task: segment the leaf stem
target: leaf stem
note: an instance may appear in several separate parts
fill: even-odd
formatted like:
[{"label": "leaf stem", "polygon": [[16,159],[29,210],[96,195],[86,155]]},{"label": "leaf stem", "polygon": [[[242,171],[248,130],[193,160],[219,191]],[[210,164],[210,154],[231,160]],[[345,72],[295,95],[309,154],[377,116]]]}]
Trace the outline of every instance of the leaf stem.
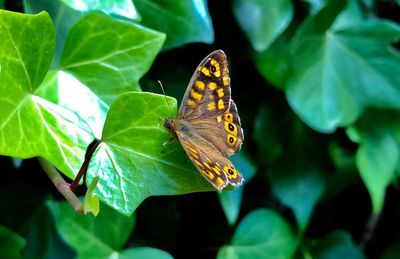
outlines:
[{"label": "leaf stem", "polygon": [[72,205],[76,212],[82,213],[82,206],[81,202],[78,198],[73,192],[70,188],[70,184],[67,183],[56,169],[50,162],[45,159],[41,157],[38,157],[39,162],[44,170],[59,192],[65,197],[68,202]]},{"label": "leaf stem", "polygon": [[375,232],[377,226],[379,222],[381,217],[381,213],[374,213],[369,216],[363,235],[359,243],[359,247],[364,250],[367,244],[372,238]]},{"label": "leaf stem", "polygon": [[81,179],[84,175],[86,172],[90,161],[92,157],[94,152],[101,142],[101,140],[96,139],[88,145],[85,156],[85,159],[77,175],[72,183],[69,187],[71,191],[74,191],[78,185]]}]

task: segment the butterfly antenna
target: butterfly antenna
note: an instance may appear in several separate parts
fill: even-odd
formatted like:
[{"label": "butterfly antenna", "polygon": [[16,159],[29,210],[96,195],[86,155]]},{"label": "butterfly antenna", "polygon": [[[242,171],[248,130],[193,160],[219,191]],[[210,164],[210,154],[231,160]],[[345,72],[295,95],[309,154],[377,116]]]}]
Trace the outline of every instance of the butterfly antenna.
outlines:
[{"label": "butterfly antenna", "polygon": [[169,111],[171,115],[172,118],[173,116],[172,110],[167,100],[167,97],[165,93],[164,88],[160,80],[157,80],[157,81],[159,84],[164,95],[166,104],[167,104]]}]

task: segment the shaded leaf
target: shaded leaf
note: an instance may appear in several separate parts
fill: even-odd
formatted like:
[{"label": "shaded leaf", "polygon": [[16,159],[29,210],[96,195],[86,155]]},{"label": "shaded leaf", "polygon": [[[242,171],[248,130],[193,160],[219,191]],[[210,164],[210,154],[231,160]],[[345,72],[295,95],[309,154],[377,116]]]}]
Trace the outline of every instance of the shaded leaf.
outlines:
[{"label": "shaded leaf", "polygon": [[140,15],[137,11],[132,1],[130,0],[61,0],[66,4],[74,9],[81,11],[91,11],[98,10],[103,12],[107,14],[119,15],[131,19],[136,20],[140,20]]},{"label": "shaded leaf", "polygon": [[21,254],[23,249],[24,249],[26,242],[24,239],[17,234],[12,231],[4,226],[0,225],[0,253],[1,257],[6,258],[21,258]]},{"label": "shaded leaf", "polygon": [[64,51],[61,58],[61,69],[71,73],[86,85],[98,96],[104,101],[109,104],[119,95],[128,91],[140,91],[138,80],[144,75],[150,67],[162,45],[165,39],[165,35],[138,25],[131,23],[117,21],[112,19],[101,13],[90,13],[84,17],[72,28],[65,44]]},{"label": "shaded leaf", "polygon": [[102,142],[95,152],[90,164],[87,177],[90,183],[95,176],[99,176],[99,182],[95,192],[101,200],[123,213],[129,216],[145,198],[155,195],[172,195],[209,190],[213,190],[213,188],[185,157],[183,150],[178,141],[169,144],[163,153],[163,143],[171,137],[168,131],[162,124],[162,118],[168,118],[170,114],[168,106],[176,110],[176,100],[167,97],[168,104],[165,96],[148,93],[133,92],[122,95],[114,101],[107,116],[102,137]]},{"label": "shaded leaf", "polygon": [[259,0],[235,0],[233,3],[233,10],[237,21],[251,43],[253,48],[258,51],[265,51],[271,44],[286,28],[292,19],[293,15],[293,7],[290,0],[269,0],[265,1]]},{"label": "shaded leaf", "polygon": [[146,247],[141,247],[139,248],[133,248],[125,250],[120,253],[119,258],[136,258],[151,259],[155,258],[160,259],[173,259],[173,257],[168,253],[162,250],[154,248]]},{"label": "shaded leaf", "polygon": [[229,158],[238,170],[240,172],[241,172],[245,181],[243,185],[234,190],[228,191],[224,191],[219,193],[219,199],[224,212],[229,224],[231,225],[235,224],[239,215],[240,208],[242,200],[243,192],[243,188],[245,187],[246,183],[250,181],[256,172],[256,168],[254,164],[246,157],[243,150],[239,153],[234,155]]},{"label": "shaded leaf", "polygon": [[26,246],[23,257],[25,259],[38,259],[36,258],[51,259],[55,258],[62,259],[67,259],[74,258],[76,255],[65,243],[57,233],[53,220],[47,207],[41,205],[33,215],[32,214],[23,231],[27,233],[25,234],[26,242]]},{"label": "shaded leaf", "polygon": [[214,33],[211,19],[209,14],[206,0],[166,0],[162,1],[152,0],[136,0],[135,3],[142,16],[142,24],[150,28],[166,33],[167,37],[164,47],[164,49],[170,49],[194,42],[212,43],[214,40]]},{"label": "shaded leaf", "polygon": [[291,53],[293,69],[293,76],[288,83],[286,90],[287,98],[293,110],[309,125],[316,130],[324,132],[333,132],[337,127],[350,125],[358,118],[365,107],[400,108],[400,88],[400,76],[396,76],[400,63],[400,59],[390,45],[394,39],[400,35],[400,26],[384,21],[368,21],[353,26],[340,29],[331,28],[333,23],[344,7],[345,1],[337,1],[328,3],[320,12],[304,23],[291,43]]},{"label": "shaded leaf", "polygon": [[310,168],[303,168],[287,165],[289,166],[277,167],[273,168],[269,171],[268,176],[271,182],[271,186],[274,193],[281,202],[292,209],[296,218],[301,233],[305,231],[312,214],[314,208],[319,199],[322,195],[325,188],[325,179],[322,173],[316,169]]},{"label": "shaded leaf", "polygon": [[28,15],[9,12],[0,10],[0,38],[2,38],[2,48],[0,54],[1,71],[0,76],[0,95],[2,99],[2,108],[0,112],[0,154],[25,158],[36,156],[42,156],[71,178],[81,163],[86,146],[92,139],[90,132],[81,120],[73,113],[35,95],[49,67],[54,49],[55,41],[54,30],[48,15],[43,12],[37,15]]},{"label": "shaded leaf", "polygon": [[369,110],[357,123],[354,127],[348,128],[347,133],[352,140],[358,142],[360,145],[356,155],[356,164],[362,178],[370,194],[374,212],[377,213],[381,211],[384,201],[386,189],[395,176],[395,169],[399,162],[400,152],[400,112],[378,111]]},{"label": "shaded leaf", "polygon": [[398,258],[400,257],[400,240],[396,240],[396,241],[389,245],[384,251],[381,257],[379,258],[383,259],[387,259]]},{"label": "shaded leaf", "polygon": [[350,234],[344,231],[336,231],[331,233],[320,239],[311,242],[309,247],[312,258],[325,259],[348,258],[361,259],[365,258],[365,257],[359,247],[354,243]]},{"label": "shaded leaf", "polygon": [[61,236],[70,246],[76,250],[80,258],[105,258],[118,251],[124,246],[131,233],[135,221],[133,216],[126,217],[109,207],[103,206],[101,213],[97,216],[77,214],[68,202],[59,202],[49,201],[48,206],[55,221],[58,232]]},{"label": "shaded leaf", "polygon": [[217,258],[219,259],[228,258],[290,258],[294,253],[296,249],[297,243],[295,236],[287,222],[272,210],[262,209],[257,209],[249,214],[241,221],[236,230],[230,244],[224,246],[219,250]]}]

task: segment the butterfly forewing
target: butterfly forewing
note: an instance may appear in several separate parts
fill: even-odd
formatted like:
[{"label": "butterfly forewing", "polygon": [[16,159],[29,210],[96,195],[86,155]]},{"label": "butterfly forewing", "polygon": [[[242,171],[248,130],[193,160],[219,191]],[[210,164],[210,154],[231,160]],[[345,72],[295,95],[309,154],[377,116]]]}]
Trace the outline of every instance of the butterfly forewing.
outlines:
[{"label": "butterfly forewing", "polygon": [[178,114],[178,118],[189,119],[194,119],[205,118],[223,114],[229,109],[231,95],[230,90],[230,80],[226,57],[225,53],[221,50],[217,50],[208,55],[200,64],[195,71],[190,81],[186,91]]}]

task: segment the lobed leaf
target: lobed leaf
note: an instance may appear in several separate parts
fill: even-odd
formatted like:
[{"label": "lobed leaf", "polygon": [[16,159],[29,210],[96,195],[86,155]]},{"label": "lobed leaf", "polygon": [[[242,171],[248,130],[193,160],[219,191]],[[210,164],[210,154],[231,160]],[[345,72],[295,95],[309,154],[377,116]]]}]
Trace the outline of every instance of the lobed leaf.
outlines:
[{"label": "lobed leaf", "polygon": [[87,177],[90,183],[95,176],[99,176],[99,181],[95,192],[101,200],[123,213],[129,216],[146,197],[157,195],[174,195],[202,191],[213,190],[212,186],[200,175],[189,160],[185,159],[185,155],[178,141],[169,144],[163,152],[163,143],[172,137],[163,125],[163,119],[171,116],[168,106],[176,109],[176,101],[166,96],[148,93],[134,92],[122,95],[114,101],[107,116],[102,137],[102,142],[95,152],[90,164]]},{"label": "lobed leaf", "polygon": [[387,21],[369,21],[348,27],[331,28],[333,23],[344,7],[344,1],[327,4],[323,9],[305,23],[291,43],[293,72],[293,76],[288,83],[286,90],[287,98],[293,110],[309,125],[316,130],[323,132],[331,132],[340,126],[346,126],[354,123],[361,114],[365,107],[394,108],[400,108],[398,100],[400,96],[400,77],[395,75],[400,65],[400,59],[390,45],[400,34],[400,27]]},{"label": "lobed leaf", "polygon": [[97,95],[109,105],[119,95],[128,91],[140,91],[139,80],[147,71],[150,67],[162,45],[166,35],[132,23],[116,21],[105,15],[100,13],[90,13],[82,18],[71,30],[65,44],[64,51],[61,58],[61,69],[67,71],[72,74],[86,85]]},{"label": "lobed leaf", "polygon": [[55,40],[54,30],[50,19],[47,13],[43,12],[37,15],[28,15],[9,12],[0,10],[0,38],[2,38],[2,48],[0,54],[1,71],[0,76],[0,97],[2,109],[0,111],[0,154],[24,158],[36,156],[43,156],[68,176],[72,178],[82,162],[83,154],[87,144],[91,141],[92,137],[84,123],[75,114],[40,97],[35,95],[49,67],[54,50]]}]

